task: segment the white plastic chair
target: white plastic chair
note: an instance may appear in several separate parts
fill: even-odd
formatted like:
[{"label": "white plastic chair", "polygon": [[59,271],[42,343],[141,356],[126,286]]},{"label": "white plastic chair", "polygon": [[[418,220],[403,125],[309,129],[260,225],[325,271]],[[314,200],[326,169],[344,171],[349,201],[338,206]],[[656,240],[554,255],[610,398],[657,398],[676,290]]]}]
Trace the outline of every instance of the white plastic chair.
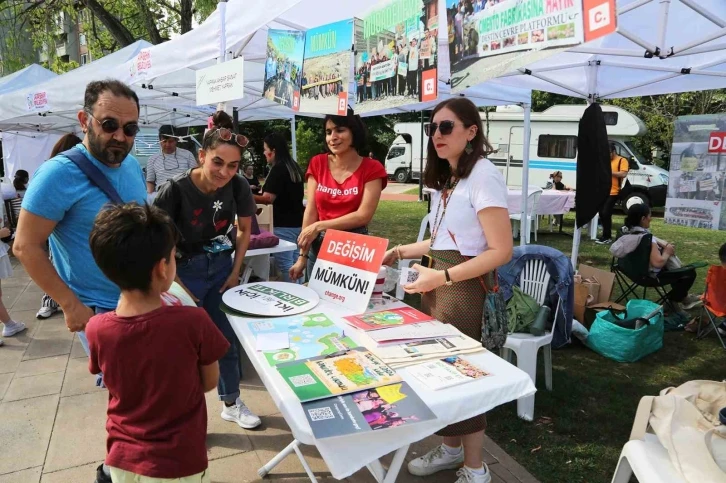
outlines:
[{"label": "white plastic chair", "polygon": [[[537,361],[538,350],[543,347],[543,355],[545,367],[545,380],[547,389],[552,391],[552,359],[551,352],[552,332],[546,332],[541,337],[525,333],[512,333],[508,335],[505,343],[500,352],[502,357],[511,363],[513,352],[517,357],[517,367],[530,375],[532,380],[536,385]],[[525,265],[520,275],[520,287],[522,292],[534,298],[539,305],[543,305],[547,296],[547,290],[550,279],[550,275],[544,262],[540,260],[530,260]],[[533,421],[535,396],[533,395],[517,399],[517,411],[519,417],[529,421]],[[558,302],[555,314],[553,331],[557,322],[557,316],[561,302]]]},{"label": "white plastic chair", "polygon": [[526,243],[529,243],[531,236],[530,234],[533,230],[535,241],[537,241],[537,233],[539,226],[539,217],[536,215],[538,202],[542,193],[542,189],[538,187],[530,187],[527,202],[527,210],[525,223],[526,227],[526,232],[522,226],[521,213],[510,214],[510,220],[515,221],[513,225],[513,237],[517,237],[521,230],[526,238]]},{"label": "white plastic chair", "polygon": [[[429,213],[423,217],[421,222],[419,231],[417,239],[417,242],[423,241],[429,222]],[[409,267],[412,262],[418,262],[421,260],[413,259],[403,259],[398,261],[398,269],[400,270],[405,267]],[[403,300],[405,293],[401,284],[397,284],[396,291],[396,299]]]}]

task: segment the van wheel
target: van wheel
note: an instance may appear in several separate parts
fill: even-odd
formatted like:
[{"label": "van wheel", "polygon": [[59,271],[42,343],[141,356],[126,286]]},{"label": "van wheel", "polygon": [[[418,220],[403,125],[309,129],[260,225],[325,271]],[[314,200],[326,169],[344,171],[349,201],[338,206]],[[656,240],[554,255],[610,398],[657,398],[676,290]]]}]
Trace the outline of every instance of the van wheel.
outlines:
[{"label": "van wheel", "polygon": [[643,193],[636,191],[627,196],[621,205],[623,212],[627,214],[628,210],[633,206],[639,204],[645,204],[646,206],[650,206],[650,201],[647,195]]},{"label": "van wheel", "polygon": [[404,169],[400,169],[395,172],[394,178],[396,182],[400,183],[404,183],[408,182],[409,178],[408,170]]}]

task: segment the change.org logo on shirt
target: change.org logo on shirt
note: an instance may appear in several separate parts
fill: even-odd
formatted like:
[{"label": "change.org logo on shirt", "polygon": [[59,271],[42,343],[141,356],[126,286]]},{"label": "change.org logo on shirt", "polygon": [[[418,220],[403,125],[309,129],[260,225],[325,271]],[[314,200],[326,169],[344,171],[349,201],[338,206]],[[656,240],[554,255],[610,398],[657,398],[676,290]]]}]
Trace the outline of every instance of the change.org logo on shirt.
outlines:
[{"label": "change.org logo on shirt", "polygon": [[351,196],[349,195],[358,196],[359,190],[357,186],[347,189],[343,190],[338,188],[330,188],[321,184],[318,184],[317,191],[327,194],[333,197],[340,196]]}]

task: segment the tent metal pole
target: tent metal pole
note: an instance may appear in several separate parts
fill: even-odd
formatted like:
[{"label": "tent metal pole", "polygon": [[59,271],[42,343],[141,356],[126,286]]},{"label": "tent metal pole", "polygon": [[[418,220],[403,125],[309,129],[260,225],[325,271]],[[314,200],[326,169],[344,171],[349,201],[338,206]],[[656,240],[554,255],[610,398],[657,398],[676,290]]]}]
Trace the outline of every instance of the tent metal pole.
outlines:
[{"label": "tent metal pole", "polygon": [[690,42],[684,46],[672,47],[671,50],[673,53],[686,51],[694,47],[701,46],[710,42],[716,39],[726,36],[726,27],[725,27],[715,32]]},{"label": "tent metal pole", "polygon": [[[534,77],[574,93],[579,95],[581,97],[586,98],[588,97],[588,93],[567,85],[554,80],[548,77],[532,72],[530,75]],[[522,73],[523,75],[527,75],[523,72]]]},{"label": "tent metal pole", "polygon": [[424,111],[422,110],[420,114],[420,133],[421,141],[420,145],[419,168],[419,202],[423,201],[423,169],[424,147]]},{"label": "tent metal pole", "polygon": [[[528,191],[529,175],[530,137],[531,133],[530,125],[531,113],[531,103],[523,104],[524,111],[523,146],[522,184],[522,195],[520,221],[520,246],[526,245],[526,240],[529,236],[529,224],[527,221],[527,206],[529,190]],[[532,213],[532,222],[534,227],[536,227],[535,220],[536,213]]]},{"label": "tent metal pole", "polygon": [[[567,69],[580,67],[584,67],[588,66],[588,62],[584,61],[570,64],[560,65],[550,67],[538,68],[532,70],[532,72],[539,73],[551,71],[558,71]],[[513,76],[521,75],[523,71],[519,70],[508,73],[498,77],[499,79],[503,78]],[[643,58],[642,57],[642,52],[639,52],[639,57]],[[575,51],[573,50],[567,51],[569,52]]]},{"label": "tent metal pole", "polygon": [[652,2],[654,0],[639,0],[637,1],[629,4],[623,7],[618,8],[617,14],[622,15],[630,11]]},{"label": "tent metal pole", "polygon": [[671,57],[675,58],[677,57],[681,57],[686,55],[690,55],[704,53],[726,50],[726,44],[718,44],[705,46],[690,49],[687,51],[681,51],[673,54]]},{"label": "tent metal pole", "polygon": [[292,116],[290,120],[291,128],[292,153],[293,161],[294,159],[297,163],[297,150],[296,127],[296,120],[295,116]]},{"label": "tent metal pole", "polygon": [[571,48],[566,52],[596,55],[602,56],[603,55],[608,55],[628,57],[643,58],[643,54],[642,50],[613,49],[607,48],[597,48],[584,46]]},{"label": "tent metal pole", "polygon": [[665,44],[670,2],[671,0],[661,0],[659,19],[658,32],[658,46],[661,52],[661,56],[665,54],[667,50]]},{"label": "tent metal pole", "polygon": [[639,37],[633,33],[623,28],[619,28],[617,33],[628,39],[634,43],[646,49],[650,53],[656,56],[656,51],[658,50],[658,46],[650,43]]},{"label": "tent metal pole", "polygon": [[680,0],[680,4],[681,3],[695,11],[721,28],[726,27],[726,21],[709,11],[704,8],[695,1],[691,0]]},{"label": "tent metal pole", "polygon": [[[219,52],[217,60],[217,64],[221,64],[225,61],[226,53],[226,9],[227,5],[225,0],[219,0],[217,7],[219,11],[220,24],[219,43]],[[218,103],[217,110],[222,111],[226,109],[226,103],[222,102]]]}]

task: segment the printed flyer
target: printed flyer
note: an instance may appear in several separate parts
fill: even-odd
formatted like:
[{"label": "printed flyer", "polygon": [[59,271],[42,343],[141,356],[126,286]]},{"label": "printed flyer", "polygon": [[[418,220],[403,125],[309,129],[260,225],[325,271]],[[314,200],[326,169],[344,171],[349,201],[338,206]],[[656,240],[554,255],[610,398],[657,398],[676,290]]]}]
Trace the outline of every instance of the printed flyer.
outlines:
[{"label": "printed flyer", "polygon": [[297,30],[285,30],[269,29],[267,43],[267,57],[265,66],[264,97],[277,103],[283,105],[296,111],[300,111],[300,93],[302,78],[303,60],[305,44],[305,33]]},{"label": "printed flyer", "polygon": [[433,361],[425,362],[408,368],[408,372],[432,390],[439,390],[485,377],[491,374],[477,367],[465,359],[458,356],[453,356]]},{"label": "printed flyer", "polygon": [[355,113],[363,113],[422,102],[435,101],[437,97],[438,69],[438,31],[439,25],[438,0],[385,0],[360,19],[356,19],[355,56],[356,100]]},{"label": "printed flyer", "polygon": [[413,424],[436,419],[435,415],[408,384],[403,382],[341,396],[304,403],[303,408],[315,438],[320,439],[363,433]]},{"label": "printed flyer", "polygon": [[364,390],[402,381],[398,374],[370,352],[359,347],[341,355],[310,359],[291,363],[279,364],[277,367],[280,374],[299,399],[303,402]]},{"label": "printed flyer", "polygon": [[683,116],[677,118],[675,124],[666,202],[665,221],[670,224],[716,230],[726,230],[726,113],[718,114]]},{"label": "printed flyer", "polygon": [[443,358],[441,357],[485,351],[480,342],[466,336],[439,338],[408,342],[400,344],[369,347],[373,353],[386,363],[396,368],[418,363],[425,360]]},{"label": "printed flyer", "polygon": [[386,239],[335,230],[327,230],[308,284],[309,288],[318,293],[322,299],[348,308],[355,313],[362,313],[366,311],[388,243]]},{"label": "printed flyer", "polygon": [[452,80],[452,92],[457,93],[469,87],[533,63],[575,46],[614,32],[617,27],[617,16],[615,12],[615,0],[605,0],[598,2],[587,0],[500,0],[478,1],[446,0],[446,12]]},{"label": "printed flyer", "polygon": [[299,314],[314,308],[319,302],[320,298],[316,292],[305,286],[291,283],[279,282],[259,282],[239,286],[228,290],[223,294],[222,299],[223,304],[234,312],[243,314],[274,317]]},{"label": "printed flyer", "polygon": [[394,326],[398,326],[433,320],[433,317],[425,314],[413,308],[400,308],[366,313],[362,315],[343,317],[349,324],[365,331],[382,329]]},{"label": "printed flyer", "polygon": [[348,107],[348,92],[353,59],[353,18],[309,29],[306,34],[307,38],[305,46],[302,82],[301,107],[302,112],[345,115]]},{"label": "printed flyer", "polygon": [[264,352],[265,357],[271,366],[275,366],[281,363],[289,362],[321,356],[325,356],[358,347],[354,341],[345,335],[345,331],[336,325],[326,314],[319,313],[274,319],[266,319],[249,323],[248,326],[255,337],[259,334],[264,333],[287,332],[289,336],[290,345],[289,349],[282,349],[275,351],[268,351]]}]

